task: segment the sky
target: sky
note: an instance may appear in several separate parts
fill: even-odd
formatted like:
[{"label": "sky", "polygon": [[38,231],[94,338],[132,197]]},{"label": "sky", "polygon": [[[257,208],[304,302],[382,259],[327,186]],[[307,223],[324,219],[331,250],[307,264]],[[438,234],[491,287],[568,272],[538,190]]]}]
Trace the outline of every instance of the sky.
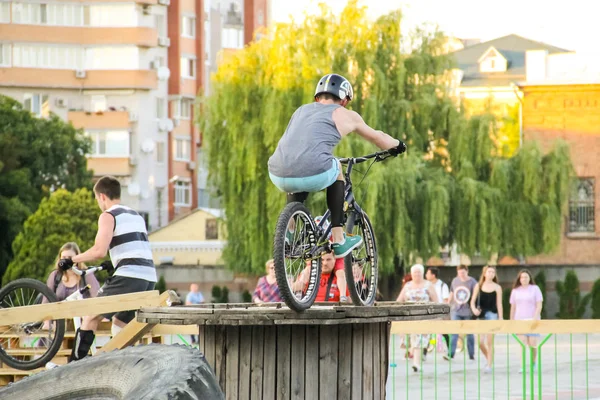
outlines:
[{"label": "sky", "polygon": [[[404,14],[403,29],[409,30],[423,23],[433,23],[439,25],[440,29],[446,33],[461,38],[478,38],[484,41],[514,33],[530,39],[547,43],[588,56],[600,56],[600,47],[597,42],[600,37],[600,22],[597,17],[600,10],[600,2],[589,0],[556,1],[553,6],[546,0],[392,0],[360,0],[360,4],[368,6],[368,14],[373,18],[398,8],[402,9]],[[315,13],[318,9],[317,4],[323,0],[271,0],[271,17],[274,22],[288,22],[290,14],[296,19],[303,19],[303,12]],[[348,0],[324,0],[335,11],[341,11]]]}]

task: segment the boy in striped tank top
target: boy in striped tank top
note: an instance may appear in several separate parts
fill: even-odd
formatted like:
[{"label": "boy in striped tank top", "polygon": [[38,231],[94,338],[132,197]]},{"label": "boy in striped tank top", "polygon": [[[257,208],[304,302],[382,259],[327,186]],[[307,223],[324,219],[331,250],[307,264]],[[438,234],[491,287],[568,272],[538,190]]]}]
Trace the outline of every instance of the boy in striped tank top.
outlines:
[{"label": "boy in striped tank top", "polygon": [[[105,283],[98,293],[98,297],[123,294],[153,290],[157,281],[156,271],[153,260],[144,219],[134,210],[120,204],[121,188],[119,181],[115,177],[106,176],[99,179],[94,188],[95,197],[102,212],[98,221],[98,231],[95,239],[95,243],[89,250],[63,262],[72,264],[92,261],[104,258],[108,251],[112,263],[115,269],[113,275],[107,279]],[[99,322],[104,318],[112,319],[112,335],[114,336],[135,317],[135,311],[125,311],[114,313],[83,317],[81,328],[76,331],[75,344],[69,361],[79,360],[87,355],[94,339]]]}]

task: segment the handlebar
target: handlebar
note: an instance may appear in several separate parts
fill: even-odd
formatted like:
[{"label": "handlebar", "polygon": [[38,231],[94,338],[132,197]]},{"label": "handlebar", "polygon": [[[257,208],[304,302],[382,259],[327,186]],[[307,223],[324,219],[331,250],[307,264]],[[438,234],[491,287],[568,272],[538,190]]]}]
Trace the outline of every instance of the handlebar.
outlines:
[{"label": "handlebar", "polygon": [[340,158],[338,159],[341,164],[348,164],[351,162],[354,164],[359,164],[367,161],[374,158],[376,162],[382,161],[390,157],[394,157],[394,155],[390,154],[389,150],[385,150],[378,152],[374,153],[364,156],[360,157],[356,157]]},{"label": "handlebar", "polygon": [[80,276],[84,276],[86,275],[93,274],[96,272],[101,271],[107,269],[102,266],[98,266],[90,267],[85,270],[78,269],[75,265],[71,269],[74,273]]}]

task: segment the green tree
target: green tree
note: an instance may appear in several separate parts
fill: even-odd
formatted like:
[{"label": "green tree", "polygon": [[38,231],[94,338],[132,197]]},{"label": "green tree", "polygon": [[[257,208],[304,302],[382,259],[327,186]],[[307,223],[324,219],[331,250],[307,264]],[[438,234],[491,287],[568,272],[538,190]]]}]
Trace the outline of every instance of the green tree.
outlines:
[{"label": "green tree", "polygon": [[166,290],[166,283],[165,279],[163,275],[161,275],[157,282],[155,286],[155,290],[157,290],[161,293],[165,292]]},{"label": "green tree", "polygon": [[592,318],[596,319],[600,319],[600,279],[599,279],[594,282],[591,293],[591,300]]},{"label": "green tree", "polygon": [[[212,91],[210,97],[201,99],[200,125],[206,140],[210,179],[222,201],[227,217],[228,245],[224,252],[225,263],[238,271],[260,273],[265,260],[271,257],[273,235],[277,218],[285,202],[285,196],[272,185],[268,177],[267,162],[295,109],[304,103],[313,101],[314,84],[324,74],[333,71],[347,76],[355,87],[355,98],[349,106],[363,115],[367,123],[407,142],[407,155],[372,168],[367,179],[355,187],[357,198],[372,220],[377,238],[381,271],[387,274],[395,269],[394,260],[409,260],[417,256],[425,257],[438,253],[441,245],[457,243],[462,253],[486,255],[497,252],[515,255],[533,255],[554,249],[560,239],[561,215],[566,199],[572,169],[567,147],[563,144],[544,156],[535,144],[527,144],[512,158],[501,158],[495,144],[498,133],[497,121],[489,114],[467,118],[450,96],[448,73],[454,61],[442,52],[447,40],[440,32],[418,31],[413,38],[412,52],[401,53],[400,12],[393,12],[373,22],[367,18],[365,10],[351,0],[342,13],[337,16],[323,5],[321,14],[291,25],[278,24],[265,37],[226,59],[212,78]],[[361,155],[375,150],[374,146],[352,135],[335,149],[338,156]],[[308,205],[316,213],[325,210],[324,192],[311,196]],[[356,185],[362,177],[356,174]],[[366,167],[356,169],[365,173]]]},{"label": "green tree", "polygon": [[27,277],[45,281],[49,273],[53,268],[60,248],[65,242],[76,242],[83,252],[93,245],[97,229],[97,221],[100,211],[91,191],[87,189],[80,189],[72,193],[60,188],[47,198],[42,200],[37,210],[25,221],[23,229],[18,235],[13,244],[14,257],[7,269],[3,280],[5,284],[15,279]]},{"label": "green tree", "polygon": [[548,301],[547,298],[547,284],[546,275],[544,271],[542,269],[534,278],[534,280],[537,286],[539,287],[542,294],[543,301],[542,303],[541,318],[545,320],[547,315],[546,311],[547,307],[546,306]]},{"label": "green tree", "polygon": [[580,292],[579,281],[577,275],[574,270],[569,270],[566,274],[564,282],[560,281],[556,282],[556,289],[559,296],[559,312],[555,315],[559,318],[564,319],[578,319],[582,318],[586,310],[586,308],[591,298],[590,294],[582,296]]},{"label": "green tree", "polygon": [[21,230],[24,221],[38,206],[42,198],[47,197],[54,189],[65,188],[70,191],[83,187],[89,187],[91,174],[87,169],[85,154],[89,153],[90,145],[89,140],[80,132],[54,115],[46,119],[37,118],[13,99],[0,95],[0,228],[0,278],[12,258],[12,242]]}]

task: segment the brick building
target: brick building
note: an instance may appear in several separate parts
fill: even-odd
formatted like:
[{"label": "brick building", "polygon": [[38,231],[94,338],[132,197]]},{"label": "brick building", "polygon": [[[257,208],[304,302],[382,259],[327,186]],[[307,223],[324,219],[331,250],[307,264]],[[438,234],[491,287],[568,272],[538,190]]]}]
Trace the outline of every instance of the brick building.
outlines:
[{"label": "brick building", "polygon": [[[600,84],[600,70],[593,60],[587,60],[574,54],[549,54],[545,51],[529,51],[527,55],[528,64],[526,81],[518,83],[523,95],[522,128],[524,141],[538,141],[545,150],[549,149],[554,141],[559,138],[568,142],[577,178],[570,195],[568,210],[564,218],[563,236],[559,248],[554,254],[527,258],[527,263],[537,265],[581,266],[600,266],[599,203],[597,185],[600,179]],[[586,282],[583,290],[589,289],[590,282]]]}]

